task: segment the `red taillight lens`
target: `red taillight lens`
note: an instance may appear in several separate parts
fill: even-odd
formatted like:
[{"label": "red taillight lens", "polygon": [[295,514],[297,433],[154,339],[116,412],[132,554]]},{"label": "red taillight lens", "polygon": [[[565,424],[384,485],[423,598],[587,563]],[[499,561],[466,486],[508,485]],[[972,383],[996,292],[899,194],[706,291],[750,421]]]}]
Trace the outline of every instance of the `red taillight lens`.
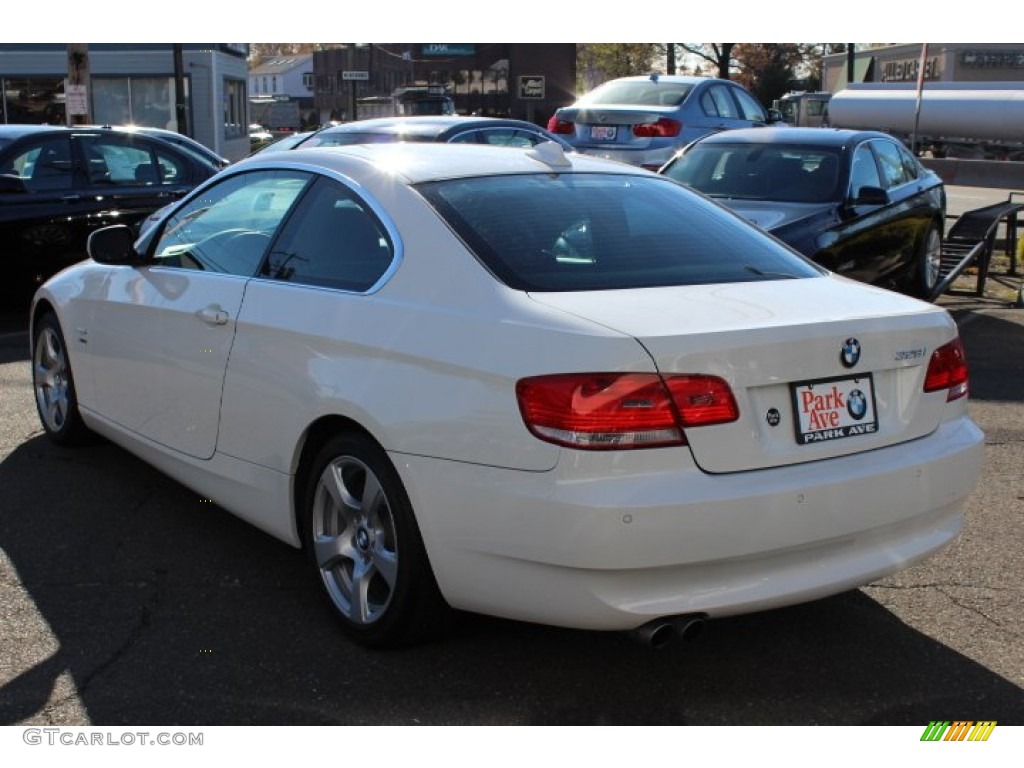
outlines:
[{"label": "red taillight lens", "polygon": [[571,121],[561,119],[556,115],[552,115],[548,122],[547,127],[548,131],[555,134],[561,134],[566,135],[575,133],[575,124]]},{"label": "red taillight lens", "polygon": [[679,134],[683,126],[682,122],[668,118],[663,117],[652,123],[634,124],[632,131],[635,136],[640,137],[674,137]]},{"label": "red taillight lens", "polygon": [[948,389],[947,402],[966,396],[968,392],[968,370],[961,341],[957,338],[934,351],[929,363],[924,384],[924,392],[930,392]]},{"label": "red taillight lens", "polygon": [[664,379],[656,374],[589,373],[585,374],[563,374],[529,378],[518,381],[516,389],[519,406],[526,425],[534,435],[546,441],[565,446],[594,450],[627,449],[686,444],[683,428],[732,421],[739,415],[729,386],[719,378],[700,376],[671,376]]}]

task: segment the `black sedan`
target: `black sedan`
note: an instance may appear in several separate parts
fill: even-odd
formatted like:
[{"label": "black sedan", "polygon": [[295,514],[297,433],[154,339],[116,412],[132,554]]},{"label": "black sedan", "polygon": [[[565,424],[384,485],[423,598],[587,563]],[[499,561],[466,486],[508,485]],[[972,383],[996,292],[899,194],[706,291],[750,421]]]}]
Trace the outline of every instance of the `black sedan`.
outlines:
[{"label": "black sedan", "polygon": [[899,141],[882,132],[825,129],[764,128],[717,133],[692,143],[658,171],[719,201],[808,257],[836,273],[863,281],[900,289],[921,297],[928,297],[938,281],[946,198],[941,178],[924,167]]},{"label": "black sedan", "polygon": [[288,137],[261,150],[265,152],[288,149],[371,143],[412,142],[467,143],[529,148],[545,141],[553,141],[561,145],[565,151],[572,151],[572,147],[566,142],[533,123],[514,119],[451,115],[437,115],[366,119],[334,126],[310,133],[298,141]]},{"label": "black sedan", "polygon": [[86,240],[92,231],[111,224],[133,224],[186,193],[219,170],[215,165],[164,141],[149,136],[110,129],[35,125],[2,125],[0,131],[0,259],[5,276],[2,287],[4,303],[30,296],[38,284],[64,267],[86,258]]}]

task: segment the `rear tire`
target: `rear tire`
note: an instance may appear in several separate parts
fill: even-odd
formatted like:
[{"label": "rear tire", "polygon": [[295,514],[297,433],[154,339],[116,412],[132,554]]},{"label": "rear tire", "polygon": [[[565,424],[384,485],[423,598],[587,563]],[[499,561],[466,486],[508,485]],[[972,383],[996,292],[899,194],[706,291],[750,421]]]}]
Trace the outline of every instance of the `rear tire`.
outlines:
[{"label": "rear tire", "polygon": [[420,642],[435,634],[442,627],[449,610],[436,584],[409,499],[398,475],[383,449],[365,435],[354,433],[337,436],[324,445],[314,462],[306,490],[300,523],[304,542],[311,564],[337,619],[348,636],[362,645],[379,648],[403,646]]},{"label": "rear tire", "polygon": [[32,350],[32,376],[37,410],[43,427],[48,437],[54,442],[61,445],[79,445],[90,441],[93,435],[81,419],[73,376],[64,337],[58,320],[52,312],[48,312],[36,322]]}]

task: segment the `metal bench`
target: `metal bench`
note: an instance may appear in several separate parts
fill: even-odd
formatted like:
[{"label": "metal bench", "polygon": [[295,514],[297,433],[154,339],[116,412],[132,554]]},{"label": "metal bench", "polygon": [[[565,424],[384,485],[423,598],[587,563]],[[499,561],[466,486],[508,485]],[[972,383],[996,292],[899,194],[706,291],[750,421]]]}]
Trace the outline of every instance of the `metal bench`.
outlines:
[{"label": "metal bench", "polygon": [[1010,275],[1016,272],[1017,214],[1024,209],[1024,199],[1014,200],[1015,195],[1024,196],[1024,192],[1012,192],[1007,201],[968,211],[961,215],[950,229],[942,245],[940,279],[928,300],[934,300],[948,289],[955,279],[968,267],[974,264],[977,268],[976,296],[983,296],[999,223],[1006,220],[1006,252],[1011,260]]}]

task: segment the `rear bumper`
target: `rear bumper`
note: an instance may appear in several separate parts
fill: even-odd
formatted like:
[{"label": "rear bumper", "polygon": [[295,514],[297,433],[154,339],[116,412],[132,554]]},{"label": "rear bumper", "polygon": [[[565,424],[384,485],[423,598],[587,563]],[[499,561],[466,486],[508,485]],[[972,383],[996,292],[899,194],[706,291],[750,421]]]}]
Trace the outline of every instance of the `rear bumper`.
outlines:
[{"label": "rear bumper", "polygon": [[609,630],[632,629],[656,617],[698,612],[717,617],[779,607],[845,591],[901,569],[948,545],[961,532],[963,504],[982,473],[983,435],[966,416],[947,422],[928,438],[859,455],[761,471],[709,476],[694,467],[687,448],[603,454],[565,451],[558,466],[550,472],[522,472],[395,454],[393,459],[409,491],[439,585],[450,604],[466,610],[561,626]]},{"label": "rear bumper", "polygon": [[617,161],[632,165],[658,169],[667,162],[683,145],[674,146],[655,149],[616,149],[601,147],[577,146],[576,151],[580,153]]}]

